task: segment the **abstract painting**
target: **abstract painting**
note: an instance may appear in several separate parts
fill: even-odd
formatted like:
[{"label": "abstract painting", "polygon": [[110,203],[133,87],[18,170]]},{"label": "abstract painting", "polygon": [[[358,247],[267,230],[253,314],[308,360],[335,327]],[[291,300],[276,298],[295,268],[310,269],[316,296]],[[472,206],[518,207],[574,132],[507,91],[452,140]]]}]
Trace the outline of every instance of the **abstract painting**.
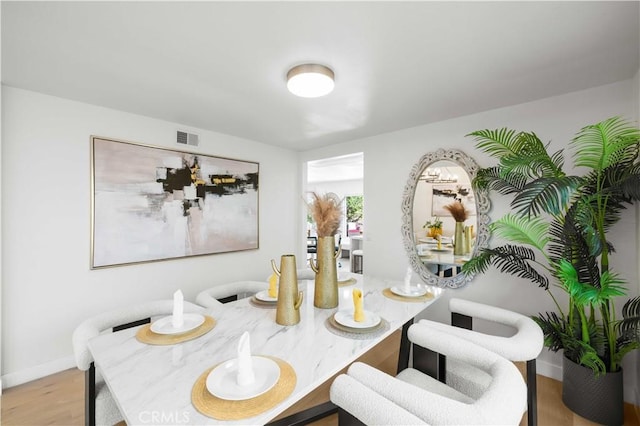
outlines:
[{"label": "abstract painting", "polygon": [[95,268],[252,249],[258,249],[258,189],[259,163],[225,158],[96,137],[92,137],[92,246],[91,267]]},{"label": "abstract painting", "polygon": [[460,201],[465,207],[469,213],[468,216],[475,216],[476,212],[475,199],[473,191],[470,184],[434,184],[432,188],[432,215],[435,216],[443,216],[441,217],[451,216],[451,213],[443,207],[455,201]]}]

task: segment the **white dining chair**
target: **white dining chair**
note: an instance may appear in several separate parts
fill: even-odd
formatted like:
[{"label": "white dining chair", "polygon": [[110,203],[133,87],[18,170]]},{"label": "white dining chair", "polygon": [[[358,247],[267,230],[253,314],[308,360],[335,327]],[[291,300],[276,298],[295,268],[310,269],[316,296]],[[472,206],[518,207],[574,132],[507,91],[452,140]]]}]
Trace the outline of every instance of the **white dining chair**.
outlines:
[{"label": "white dining chair", "polygon": [[[314,280],[316,275],[314,271],[309,267],[305,268],[297,268],[296,273],[298,281],[305,280]],[[267,277],[266,279],[267,283],[270,277]]]},{"label": "white dining chair", "polygon": [[315,272],[310,268],[303,268],[297,270],[297,276],[298,280],[314,280],[315,278]]},{"label": "white dining chair", "polygon": [[196,298],[196,302],[197,304],[206,308],[210,308],[220,306],[224,303],[246,297],[250,296],[260,291],[268,289],[269,285],[267,281],[262,282],[258,281],[238,281],[229,283],[218,285],[205,290],[199,293]]},{"label": "white dining chair", "polygon": [[363,250],[361,249],[356,249],[358,250],[353,250],[351,256],[351,272],[361,274],[363,273]]},{"label": "white dining chair", "polygon": [[[89,340],[104,332],[116,332],[150,322],[154,316],[171,315],[173,311],[173,300],[160,300],[118,309],[103,313],[86,319],[73,331],[72,340],[75,359],[78,369],[85,371],[85,425],[89,426],[98,425],[112,425],[124,420],[109,390],[101,376],[99,369],[95,367],[93,357],[88,347]],[[202,313],[205,309],[194,304],[184,301],[184,313]]]},{"label": "white dining chair", "polygon": [[511,362],[493,352],[461,338],[426,324],[417,323],[408,328],[408,338],[412,343],[444,355],[449,359],[458,359],[483,371],[490,377],[490,382],[481,395],[472,398],[441,382],[413,368],[405,368],[395,378],[366,364],[358,362],[351,365],[346,374],[338,376],[330,387],[330,400],[339,407],[339,424],[396,425],[423,424],[438,425],[518,425],[526,409],[526,385],[517,367]]},{"label": "white dining chair", "polygon": [[[418,324],[425,324],[472,342],[501,356],[511,361],[518,362],[526,362],[527,374],[527,385],[528,425],[533,426],[537,425],[537,412],[536,359],[541,352],[544,344],[543,332],[533,319],[519,313],[488,305],[452,297],[449,302],[452,326],[428,320],[421,320]],[[482,371],[467,363],[454,359],[447,359],[445,363],[446,367],[446,383],[472,397],[476,397],[482,393],[490,381],[490,377]],[[471,330],[473,322],[473,318],[480,319],[510,327],[515,330],[515,334],[509,337],[491,335]]]}]

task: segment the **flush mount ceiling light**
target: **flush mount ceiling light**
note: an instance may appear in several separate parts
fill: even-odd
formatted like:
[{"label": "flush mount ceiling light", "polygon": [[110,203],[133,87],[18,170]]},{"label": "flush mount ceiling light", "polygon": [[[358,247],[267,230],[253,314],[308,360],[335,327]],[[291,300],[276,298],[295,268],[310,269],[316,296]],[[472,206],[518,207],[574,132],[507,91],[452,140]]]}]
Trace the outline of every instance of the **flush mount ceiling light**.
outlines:
[{"label": "flush mount ceiling light", "polygon": [[303,64],[292,68],[287,74],[287,87],[289,91],[297,96],[311,98],[323,96],[331,92],[334,87],[334,74],[332,70],[322,65],[314,64]]}]

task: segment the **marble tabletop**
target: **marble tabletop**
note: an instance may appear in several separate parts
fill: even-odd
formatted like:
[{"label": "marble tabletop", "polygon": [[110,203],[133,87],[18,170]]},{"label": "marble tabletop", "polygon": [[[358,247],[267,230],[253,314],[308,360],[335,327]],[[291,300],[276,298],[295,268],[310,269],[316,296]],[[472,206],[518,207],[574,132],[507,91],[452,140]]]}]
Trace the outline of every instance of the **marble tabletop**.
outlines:
[{"label": "marble tabletop", "polygon": [[445,266],[453,266],[462,267],[465,263],[471,259],[471,255],[454,255],[452,247],[447,251],[428,251],[424,254],[419,254],[420,260],[424,263],[433,264],[437,264]]},{"label": "marble tabletop", "polygon": [[[403,283],[353,274],[357,284],[339,288],[340,299],[338,309],[318,309],[313,306],[313,280],[301,281],[299,288],[304,292],[300,323],[294,326],[282,326],[275,323],[275,310],[253,306],[246,298],[206,311],[218,322],[213,330],[198,339],[170,346],[154,346],[141,343],[134,336],[139,327],[96,337],[89,342],[89,348],[128,425],[147,424],[265,424],[366,352],[429,306],[442,293],[442,289],[429,287],[435,298],[422,303],[394,301],[382,295],[382,289]],[[297,376],[297,384],[292,394],[282,403],[260,415],[235,422],[223,422],[200,414],[191,403],[191,390],[198,377],[207,369],[219,363],[236,357],[239,339],[244,331],[250,331],[252,355],[268,355],[281,358],[293,367]],[[364,296],[364,309],[376,312],[390,324],[389,329],[369,339],[354,339],[337,335],[326,329],[325,321],[339,309],[353,309],[352,292],[354,287],[362,288]]]}]

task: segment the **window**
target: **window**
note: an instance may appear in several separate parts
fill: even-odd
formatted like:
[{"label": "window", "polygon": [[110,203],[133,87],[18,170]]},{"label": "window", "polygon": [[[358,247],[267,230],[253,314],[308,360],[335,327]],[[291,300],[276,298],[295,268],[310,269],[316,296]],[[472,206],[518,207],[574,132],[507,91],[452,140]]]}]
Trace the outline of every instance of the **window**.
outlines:
[{"label": "window", "polygon": [[346,234],[347,236],[363,234],[363,195],[355,195],[345,197],[346,213],[346,227],[347,225]]}]

